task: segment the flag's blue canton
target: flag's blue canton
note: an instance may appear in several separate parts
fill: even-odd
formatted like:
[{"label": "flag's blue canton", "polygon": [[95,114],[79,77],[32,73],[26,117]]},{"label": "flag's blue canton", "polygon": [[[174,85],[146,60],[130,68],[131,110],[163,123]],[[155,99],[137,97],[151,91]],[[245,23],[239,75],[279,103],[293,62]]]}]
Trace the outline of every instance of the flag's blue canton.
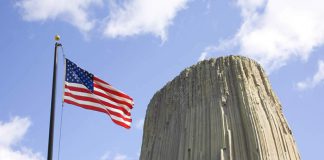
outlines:
[{"label": "flag's blue canton", "polygon": [[92,93],[94,89],[93,82],[93,74],[90,73],[83,69],[79,67],[74,63],[67,59],[66,60],[66,74],[65,81],[69,82],[70,83],[75,83],[82,84],[88,88]]}]

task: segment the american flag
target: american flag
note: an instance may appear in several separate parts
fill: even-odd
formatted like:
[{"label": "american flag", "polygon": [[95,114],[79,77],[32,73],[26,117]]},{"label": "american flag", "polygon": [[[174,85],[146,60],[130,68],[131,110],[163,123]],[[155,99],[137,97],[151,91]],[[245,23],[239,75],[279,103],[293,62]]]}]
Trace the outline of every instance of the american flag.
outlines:
[{"label": "american flag", "polygon": [[109,84],[83,69],[79,67],[74,63],[67,59],[65,59],[66,71],[65,79],[64,96],[64,102],[81,107],[86,109],[93,110],[105,113],[109,115],[114,123],[126,128],[130,128],[132,120],[131,117],[131,110],[134,104],[132,98],[124,93],[116,89]]}]

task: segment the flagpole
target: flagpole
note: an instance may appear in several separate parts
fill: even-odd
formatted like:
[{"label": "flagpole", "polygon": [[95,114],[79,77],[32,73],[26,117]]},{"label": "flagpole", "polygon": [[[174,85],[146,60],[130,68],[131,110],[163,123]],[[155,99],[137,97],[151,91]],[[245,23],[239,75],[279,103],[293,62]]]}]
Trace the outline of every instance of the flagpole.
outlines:
[{"label": "flagpole", "polygon": [[57,42],[60,40],[60,36],[58,35],[55,36],[56,44],[55,42],[54,57],[53,75],[52,86],[52,91],[51,106],[50,119],[49,134],[48,145],[48,149],[47,160],[52,160],[53,151],[53,147],[54,131],[55,113],[55,106],[56,88],[56,81],[57,63],[57,48],[62,45],[61,44]]}]

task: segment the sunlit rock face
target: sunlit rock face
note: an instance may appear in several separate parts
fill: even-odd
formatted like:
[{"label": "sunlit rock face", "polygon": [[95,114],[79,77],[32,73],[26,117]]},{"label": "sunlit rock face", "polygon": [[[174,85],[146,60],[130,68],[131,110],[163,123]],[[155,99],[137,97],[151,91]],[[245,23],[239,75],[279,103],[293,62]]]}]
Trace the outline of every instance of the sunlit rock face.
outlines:
[{"label": "sunlit rock face", "polygon": [[264,71],[260,65],[254,61],[245,57],[235,56],[228,56],[203,61],[182,71],[181,73],[154,95],[149,104],[146,114],[140,160],[299,160],[300,158],[297,148],[290,129],[283,115],[281,106],[277,97],[272,90],[268,79]]}]

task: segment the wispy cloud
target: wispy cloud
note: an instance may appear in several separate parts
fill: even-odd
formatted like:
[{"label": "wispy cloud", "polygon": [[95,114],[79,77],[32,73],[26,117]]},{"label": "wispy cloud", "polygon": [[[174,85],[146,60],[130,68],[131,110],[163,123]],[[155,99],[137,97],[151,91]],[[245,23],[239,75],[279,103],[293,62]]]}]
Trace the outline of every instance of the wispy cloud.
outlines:
[{"label": "wispy cloud", "polygon": [[198,59],[198,61],[201,61],[206,59],[207,58],[208,52],[204,51],[204,53],[203,51]]},{"label": "wispy cloud", "polygon": [[209,46],[204,49],[201,53],[198,59],[198,61],[201,61],[207,59],[207,58],[209,55],[209,53],[214,52],[221,50],[223,50],[221,51],[225,50],[226,47],[224,47],[225,43],[222,43],[223,46]]},{"label": "wispy cloud", "polygon": [[135,159],[128,156],[125,154],[117,153],[113,154],[112,155],[110,151],[106,152],[102,157],[101,155],[100,160],[133,160]]},{"label": "wispy cloud", "polygon": [[269,1],[263,0],[238,0],[237,4],[240,8],[243,21],[239,30],[233,37],[226,41],[221,42],[220,44],[215,46],[215,50],[211,50],[210,52],[216,51],[228,48],[238,48],[237,53],[243,55],[254,58],[255,59],[264,65],[267,70],[270,71],[277,69],[286,64],[289,59],[294,58],[299,58],[306,61],[314,48],[323,44],[324,42],[324,10],[320,7],[324,5],[324,1],[320,0],[312,0],[308,1],[304,0],[273,0]]},{"label": "wispy cloud", "polygon": [[111,4],[111,9],[108,22],[104,32],[107,36],[115,38],[116,37],[123,37],[136,35],[141,34],[152,34],[159,37],[164,41],[167,39],[167,32],[168,28],[173,22],[173,20],[176,16],[177,12],[186,8],[187,0],[132,0],[118,5],[114,0]]},{"label": "wispy cloud", "polygon": [[0,120],[0,159],[3,160],[44,160],[43,156],[39,153],[34,152],[29,148],[22,146],[18,145],[18,142],[21,141],[31,124],[31,122],[28,118],[14,117],[8,122],[1,122]]},{"label": "wispy cloud", "polygon": [[144,118],[142,118],[138,120],[135,125],[135,128],[139,129],[143,129],[144,123]]},{"label": "wispy cloud", "polygon": [[29,21],[36,21],[57,20],[62,20],[71,24],[76,27],[83,32],[87,32],[94,28],[95,24],[95,21],[89,17],[89,9],[92,5],[103,6],[103,0],[68,0],[70,1],[62,0],[18,0],[15,5],[21,10],[21,14],[24,20]]},{"label": "wispy cloud", "polygon": [[[186,5],[189,0],[126,0],[122,1],[110,0],[108,5],[108,1],[98,0],[72,0],[68,1],[62,0],[18,0],[15,5],[20,9],[22,18],[27,21],[37,21],[58,20],[62,20],[78,28],[81,32],[86,33],[95,28],[103,28],[96,23],[98,21],[105,21],[102,32],[105,36],[113,38],[132,36],[142,34],[152,34],[158,37],[164,42],[167,38],[168,27],[172,24],[174,19],[179,11],[185,9]],[[91,12],[91,6],[100,7],[107,5],[109,6],[109,14],[106,19],[107,20],[97,18],[96,12]]]},{"label": "wispy cloud", "polygon": [[129,158],[127,156],[123,154],[117,153],[113,158],[113,160],[126,160]]},{"label": "wispy cloud", "polygon": [[317,71],[312,78],[308,78],[305,80],[297,83],[297,87],[299,90],[303,90],[313,88],[318,85],[324,82],[324,61],[322,60],[321,59],[318,63],[318,69]]},{"label": "wispy cloud", "polygon": [[110,154],[110,151],[107,151],[107,152],[103,154],[100,158],[100,160],[109,160],[111,152]]}]

